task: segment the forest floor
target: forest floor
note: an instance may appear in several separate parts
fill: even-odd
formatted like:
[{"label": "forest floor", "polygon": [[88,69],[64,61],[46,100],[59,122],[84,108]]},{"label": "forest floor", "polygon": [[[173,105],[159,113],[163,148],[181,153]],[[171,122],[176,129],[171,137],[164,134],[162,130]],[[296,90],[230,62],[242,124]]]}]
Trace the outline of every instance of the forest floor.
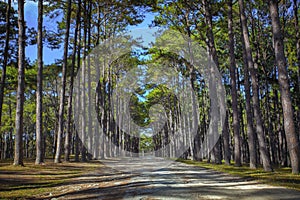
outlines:
[{"label": "forest floor", "polygon": [[[261,199],[300,199],[300,191],[289,189],[279,186],[273,186],[259,182],[251,178],[237,176],[213,170],[180,162],[171,162],[152,157],[140,162],[137,158],[131,162],[139,170],[133,170],[128,167],[128,163],[120,162],[116,159],[107,160],[104,165],[98,161],[94,161],[87,163],[68,163],[54,164],[47,160],[46,165],[39,166],[35,166],[33,161],[29,161],[25,162],[25,167],[17,167],[9,165],[9,162],[0,162],[0,199],[109,199],[141,199],[145,200],[164,199]],[[160,170],[157,166],[163,166]]]}]

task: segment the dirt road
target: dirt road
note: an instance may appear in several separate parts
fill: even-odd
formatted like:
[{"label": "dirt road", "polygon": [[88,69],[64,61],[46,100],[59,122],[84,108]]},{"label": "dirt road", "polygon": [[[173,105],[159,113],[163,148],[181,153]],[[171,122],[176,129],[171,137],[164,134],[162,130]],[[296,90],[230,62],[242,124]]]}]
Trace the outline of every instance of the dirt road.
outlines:
[{"label": "dirt road", "polygon": [[[124,162],[117,162],[117,159],[105,161],[108,166],[113,166],[116,168],[105,167],[105,170],[89,172],[85,175],[79,178],[74,179],[69,185],[64,185],[57,188],[51,193],[45,194],[40,198],[47,199],[123,199],[134,200],[175,199],[236,199],[240,200],[249,199],[259,199],[263,200],[274,199],[300,199],[300,192],[280,187],[271,186],[258,183],[252,180],[247,180],[243,178],[235,177],[222,173],[177,162],[170,162],[155,158],[145,160],[141,160],[137,159]],[[159,169],[159,165],[165,167]],[[134,168],[130,167],[130,163]],[[119,171],[121,169],[124,171]]]}]

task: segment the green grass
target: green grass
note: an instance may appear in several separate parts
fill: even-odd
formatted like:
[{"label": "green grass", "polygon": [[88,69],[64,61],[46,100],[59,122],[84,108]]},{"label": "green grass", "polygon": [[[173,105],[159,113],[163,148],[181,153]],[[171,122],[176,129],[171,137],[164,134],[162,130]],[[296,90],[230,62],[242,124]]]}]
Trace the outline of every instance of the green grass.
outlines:
[{"label": "green grass", "polygon": [[49,193],[54,191],[56,187],[66,184],[72,183],[72,179],[82,176],[85,173],[98,169],[102,166],[99,162],[79,163],[69,162],[71,163],[64,163],[54,164],[52,160],[47,160],[45,165],[35,165],[33,160],[25,160],[25,167],[11,165],[12,162],[10,160],[0,161],[0,199],[22,199],[31,198],[37,195],[42,194]]},{"label": "green grass", "polygon": [[292,174],[292,172],[291,168],[276,168],[275,167],[274,172],[265,172],[261,167],[257,169],[250,169],[248,166],[244,165],[240,167],[236,167],[233,165],[229,165],[229,166],[224,164],[220,165],[209,163],[202,161],[201,162],[197,161],[178,159],[177,161],[209,169],[212,169],[216,171],[223,172],[236,176],[244,177],[247,178],[251,178],[258,181],[262,183],[264,183],[277,186],[281,186],[290,188],[300,190],[300,175],[298,175]]}]

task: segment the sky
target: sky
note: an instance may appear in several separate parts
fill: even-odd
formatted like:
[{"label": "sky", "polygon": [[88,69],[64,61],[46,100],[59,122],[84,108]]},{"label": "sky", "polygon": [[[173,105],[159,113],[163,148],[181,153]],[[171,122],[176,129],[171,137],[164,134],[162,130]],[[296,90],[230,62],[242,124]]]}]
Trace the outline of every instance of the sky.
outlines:
[{"label": "sky", "polygon": [[[151,13],[145,13],[145,17],[144,21],[140,24],[136,26],[128,26],[128,33],[135,38],[142,37],[144,42],[143,45],[146,46],[151,42],[153,42],[155,38],[153,34],[158,29],[152,28],[150,30],[149,26],[154,18],[154,15]],[[35,27],[33,28],[37,29],[37,21],[38,13],[37,2],[30,1],[26,1],[25,6],[25,20],[27,24],[28,28]],[[63,45],[61,45],[60,49],[52,50],[45,46],[43,50],[43,54],[44,64],[49,64],[54,63],[56,59],[61,59],[63,55]],[[51,19],[45,16],[43,24],[46,28],[46,30],[57,30],[57,21],[61,21],[62,17],[61,16],[55,19]],[[28,57],[32,63],[37,59],[37,49],[36,45],[26,46],[26,57]],[[17,8],[17,5],[13,5],[13,7]]]},{"label": "sky", "polygon": [[[25,20],[27,24],[28,28],[34,27],[33,28],[37,29],[37,19],[38,15],[37,4],[36,2],[28,1],[26,1],[25,6]],[[54,60],[57,59],[62,59],[63,47],[62,45],[61,48],[57,50],[52,50],[46,47],[44,47],[43,51],[44,63],[46,64],[50,64],[56,61]],[[36,45],[26,46],[26,57],[30,58],[31,62],[35,61],[37,57],[37,49]],[[47,17],[48,18],[44,18],[44,20],[43,24],[46,28],[46,30],[56,30],[57,28],[56,20],[61,20],[61,17],[56,19],[51,19]]]}]

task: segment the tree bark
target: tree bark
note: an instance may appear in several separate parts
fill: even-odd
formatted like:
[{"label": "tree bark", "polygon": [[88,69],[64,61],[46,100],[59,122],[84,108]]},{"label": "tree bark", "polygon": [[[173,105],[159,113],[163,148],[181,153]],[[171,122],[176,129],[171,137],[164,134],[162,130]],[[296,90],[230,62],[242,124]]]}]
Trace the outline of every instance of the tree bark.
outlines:
[{"label": "tree bark", "polygon": [[[65,155],[64,159],[67,163],[69,161],[70,151],[70,146],[72,135],[72,108],[73,98],[73,94],[75,71],[76,55],[77,47],[77,43],[78,31],[80,26],[81,6],[81,0],[78,0],[78,6],[76,20],[76,24],[74,40],[72,58],[72,65],[70,81],[69,89],[68,106],[67,111],[68,109],[67,127],[65,141]],[[80,67],[78,66],[77,66],[78,68]]]},{"label": "tree bark", "polygon": [[15,126],[15,146],[14,161],[14,165],[19,165],[23,166],[23,144],[22,140],[23,132],[23,115],[24,105],[25,77],[25,31],[24,10],[24,0],[18,0],[18,26],[19,30],[18,43],[19,50],[18,51],[18,78],[17,99],[16,115]]},{"label": "tree bark", "polygon": [[230,156],[231,158],[230,149],[230,136],[229,132],[228,115],[229,115],[227,111],[226,115],[223,131],[223,138],[224,155],[225,164],[228,165],[230,165]]},{"label": "tree bark", "polygon": [[56,163],[60,163],[61,161],[61,152],[62,138],[64,126],[64,106],[65,98],[66,78],[66,73],[68,54],[69,34],[70,28],[71,8],[71,0],[68,0],[67,5],[66,30],[64,42],[64,54],[63,58],[62,75],[62,86],[60,96],[59,118],[59,119],[57,139],[55,159],[54,162]]},{"label": "tree bark", "polygon": [[[298,82],[298,89],[297,87],[298,95],[299,93],[300,94],[300,38],[299,25],[298,12],[299,6],[298,8],[297,0],[294,0],[293,3],[294,4],[293,6],[295,21],[296,40],[296,48],[297,62],[298,70],[297,74]],[[298,113],[297,111],[298,117],[298,127],[300,127],[300,109],[298,106]],[[299,106],[300,104],[300,95],[299,95],[298,96],[298,100],[297,98],[298,104]]]},{"label": "tree bark", "polygon": [[234,49],[234,41],[232,11],[232,0],[228,0],[228,25],[229,43],[230,63],[230,68],[231,88],[232,101],[233,121],[233,125],[234,145],[234,157],[235,165],[237,166],[241,166],[241,143],[240,128],[239,119],[238,102],[236,78],[236,65]]},{"label": "tree bark", "polygon": [[[81,123],[80,119],[80,115],[79,111],[81,111],[81,90],[80,92],[81,84],[81,80],[80,65],[81,57],[80,59],[81,53],[81,30],[80,32],[81,22],[79,27],[78,34],[78,41],[77,60],[77,64],[78,68],[77,73],[77,77],[78,85],[76,85],[77,92],[76,107],[77,112],[75,115],[75,120],[78,122],[76,123]],[[76,131],[75,140],[75,160],[77,163],[80,159],[79,160],[80,148],[80,140],[79,135],[81,130],[74,130]]]},{"label": "tree bark", "polygon": [[[219,70],[219,62],[215,45],[213,30],[211,7],[207,0],[203,0],[203,3],[205,15],[205,22],[207,26],[206,32],[207,40],[207,44],[209,52],[209,54],[214,62],[214,63]],[[214,148],[212,152],[215,153],[215,163],[217,164],[221,164],[221,157],[220,140],[218,140],[218,141]],[[214,121],[213,130],[214,128],[213,132],[217,131],[218,126],[217,123],[217,113],[211,113],[212,120]],[[210,89],[217,90],[217,83],[216,83],[212,80],[211,79],[209,85]],[[216,80],[216,74],[214,71],[213,67],[209,70],[211,70],[211,76],[215,78],[211,78],[215,80]],[[217,98],[211,97],[211,104],[213,105],[217,105]]]},{"label": "tree bark", "polygon": [[2,109],[3,105],[4,93],[6,77],[6,70],[8,62],[9,44],[10,38],[10,29],[11,23],[10,25],[11,0],[8,0],[6,14],[6,22],[5,41],[4,54],[4,58],[2,70],[0,88],[0,129],[2,126]]},{"label": "tree bark", "polygon": [[84,10],[83,11],[85,18],[84,17],[83,38],[83,58],[81,66],[82,67],[81,72],[81,100],[80,98],[81,104],[81,112],[82,110],[81,117],[81,124],[82,122],[81,128],[82,126],[81,135],[82,144],[81,149],[81,160],[82,162],[86,162],[87,160],[86,137],[87,136],[86,131],[86,66],[87,60],[86,62],[87,48],[87,22],[86,18],[87,14],[87,2],[88,1],[84,0],[83,5]]},{"label": "tree bark", "polygon": [[250,158],[250,168],[257,168],[257,163],[256,144],[256,135],[254,130],[252,109],[251,108],[251,96],[250,91],[249,70],[249,64],[251,61],[252,57],[250,47],[247,24],[244,8],[244,4],[243,0],[239,0],[240,19],[241,23],[242,38],[243,48],[244,73],[245,97],[246,95],[246,104],[247,126],[247,131],[249,148]]},{"label": "tree bark", "polygon": [[[93,157],[92,154],[94,146],[93,145],[93,129],[92,110],[92,105],[91,100],[92,102],[94,97],[91,96],[91,59],[89,55],[87,55],[87,71],[88,97],[88,121],[88,157],[90,161]],[[87,24],[87,45],[87,49],[88,51],[91,47],[91,28],[92,8],[92,4],[90,1],[88,4]]]},{"label": "tree bark", "polygon": [[290,92],[290,86],[286,66],[286,59],[284,53],[284,46],[278,10],[278,0],[269,0],[269,8],[271,17],[272,25],[272,29],[274,45],[276,62],[278,70],[278,78],[280,87],[282,108],[283,110],[284,122],[284,126],[286,137],[288,147],[291,161],[292,171],[293,174],[299,174],[300,162],[300,154],[299,139],[295,129],[295,125],[294,120],[293,111]]},{"label": "tree bark", "polygon": [[[264,134],[263,121],[262,122],[261,111],[260,111],[260,105],[259,105],[259,93],[258,92],[259,91],[259,87],[258,87],[258,77],[257,77],[257,73],[255,67],[254,67],[253,57],[252,57],[252,50],[251,51],[250,40],[249,40],[249,33],[247,28],[247,19],[246,19],[245,10],[244,10],[244,3],[243,0],[239,0],[239,6],[240,6],[241,24],[242,25],[242,32],[243,32],[244,45],[245,44],[245,53],[246,53],[247,63],[245,63],[245,67],[247,65],[248,69],[250,70],[251,80],[252,81],[252,93],[253,93],[252,102],[253,102],[254,117],[256,121],[256,132],[257,132],[258,142],[259,143],[259,150],[262,158],[263,166],[265,171],[273,171],[271,164],[270,157],[266,147],[265,134]],[[251,167],[251,157],[252,157],[252,162],[254,158],[255,157],[256,160],[256,149],[254,145],[254,149],[251,149],[252,147],[249,145],[249,149],[250,149],[250,167]],[[251,156],[251,151],[252,153],[255,153],[255,156]],[[256,165],[254,166],[254,163],[253,163],[253,167],[256,168],[257,166]],[[255,137],[254,133],[253,136]],[[248,135],[248,137],[251,137]],[[255,164],[258,164],[255,162]],[[253,152],[255,150],[255,152]],[[248,122],[249,125],[249,122]]]},{"label": "tree bark", "polygon": [[41,164],[44,162],[43,149],[43,122],[42,115],[43,109],[42,102],[43,78],[43,0],[39,0],[38,3],[38,33],[37,46],[38,50],[37,54],[38,66],[37,81],[36,102],[37,103],[36,110],[36,157],[35,164]]}]

